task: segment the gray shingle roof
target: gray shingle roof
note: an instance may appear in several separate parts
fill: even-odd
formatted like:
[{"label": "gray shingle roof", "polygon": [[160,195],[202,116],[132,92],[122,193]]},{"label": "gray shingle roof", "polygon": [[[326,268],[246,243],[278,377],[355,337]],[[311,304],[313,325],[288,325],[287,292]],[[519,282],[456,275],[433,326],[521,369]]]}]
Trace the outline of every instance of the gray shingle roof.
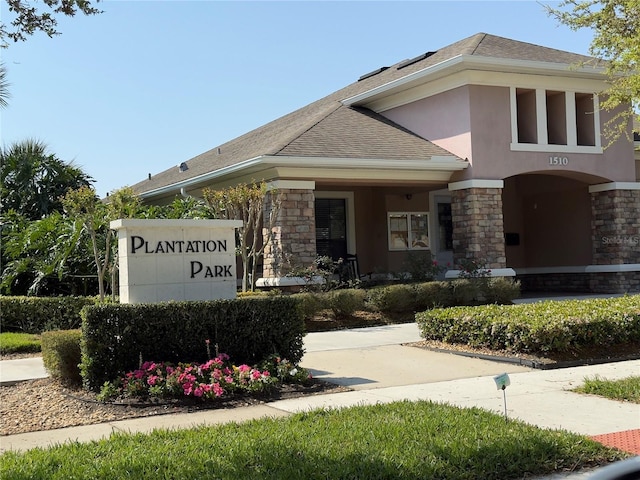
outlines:
[{"label": "gray shingle roof", "polygon": [[[344,106],[340,101],[460,55],[469,55],[498,58],[549,62],[564,64],[574,64],[594,60],[589,57],[481,33],[472,36],[442,48],[425,58],[398,69],[401,62],[374,75],[352,84],[304,107],[186,161],[188,169],[182,172],[175,166],[132,186],[136,192],[142,193],[171,185],[186,180],[263,155],[342,158],[369,158],[414,160],[424,160],[434,155],[453,155],[443,149],[367,109]],[[177,159],[175,165],[180,163],[185,159]]]}]

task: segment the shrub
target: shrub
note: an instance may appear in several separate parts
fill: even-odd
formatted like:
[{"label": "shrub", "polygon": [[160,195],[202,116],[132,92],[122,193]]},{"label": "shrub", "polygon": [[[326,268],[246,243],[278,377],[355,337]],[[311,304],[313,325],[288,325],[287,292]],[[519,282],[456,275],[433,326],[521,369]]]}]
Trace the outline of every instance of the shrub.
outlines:
[{"label": "shrub", "polygon": [[324,294],[328,307],[331,309],[337,318],[343,317],[351,315],[356,311],[364,309],[366,292],[364,290],[356,289],[344,289],[342,290],[333,290]]},{"label": "shrub", "polygon": [[68,385],[80,386],[81,380],[79,365],[81,361],[81,347],[80,347],[82,335],[81,330],[78,329],[74,330],[63,330],[44,332],[41,337],[43,363],[50,376]]},{"label": "shrub", "polygon": [[386,286],[378,287],[369,290],[367,298],[367,302],[368,308],[374,311],[378,311],[388,313],[410,312],[415,311],[416,301],[416,291],[412,285],[408,284],[395,284]]},{"label": "shrub", "polygon": [[415,284],[414,287],[416,295],[415,306],[417,311],[423,310],[431,308],[454,306],[451,288],[451,283],[447,281],[435,281],[433,282],[428,282]]},{"label": "shrub", "polygon": [[312,292],[304,292],[291,295],[298,300],[303,316],[306,320],[314,317],[318,312],[328,307],[328,302],[325,295]]},{"label": "shrub", "polygon": [[485,283],[485,287],[483,290],[484,303],[510,304],[516,298],[520,297],[520,282],[511,278],[501,277],[492,277]]},{"label": "shrub", "polygon": [[479,303],[481,294],[484,289],[483,284],[487,281],[484,279],[476,279],[458,278],[450,282],[451,294],[451,301],[452,305],[463,306],[471,305]]},{"label": "shrub", "polygon": [[16,331],[37,334],[50,330],[62,330],[79,328],[81,324],[80,310],[85,306],[94,304],[96,300],[92,297],[36,297],[14,296],[0,296],[0,310],[2,314],[0,318],[0,331]]},{"label": "shrub", "polygon": [[573,351],[598,346],[640,342],[640,295],[626,297],[599,299],[556,301],[514,305],[490,305],[474,307],[457,307],[419,312],[416,317],[423,338],[499,350],[540,353]]},{"label": "shrub", "polygon": [[94,390],[99,389],[105,381],[111,381],[125,372],[139,367],[141,357],[176,364],[182,362],[205,362],[208,358],[205,339],[219,351],[223,351],[241,363],[254,364],[276,352],[293,362],[299,362],[303,353],[304,322],[298,300],[292,296],[260,296],[237,299],[202,302],[173,302],[131,305],[103,304],[83,308],[82,376],[85,387]]},{"label": "shrub", "polygon": [[433,280],[446,270],[446,267],[440,266],[432,257],[431,253],[428,251],[408,251],[403,266],[403,270],[409,273],[411,280],[415,282],[424,282]]}]

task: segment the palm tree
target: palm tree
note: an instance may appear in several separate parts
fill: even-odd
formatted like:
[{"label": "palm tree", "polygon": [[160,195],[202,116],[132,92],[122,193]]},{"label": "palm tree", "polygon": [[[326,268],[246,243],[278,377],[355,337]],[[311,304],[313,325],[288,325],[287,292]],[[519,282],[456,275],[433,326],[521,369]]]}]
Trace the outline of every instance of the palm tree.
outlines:
[{"label": "palm tree", "polygon": [[9,84],[7,80],[7,71],[4,63],[0,63],[0,108],[6,108],[8,105],[8,98],[10,97],[9,88]]},{"label": "palm tree", "polygon": [[3,183],[0,187],[0,215],[13,210],[32,220],[39,219],[55,211],[62,212],[62,205],[60,199],[67,191],[84,186],[89,186],[94,180],[78,167],[64,162],[48,152],[45,144],[36,140],[31,139],[15,143],[8,148],[0,150],[0,179]]}]

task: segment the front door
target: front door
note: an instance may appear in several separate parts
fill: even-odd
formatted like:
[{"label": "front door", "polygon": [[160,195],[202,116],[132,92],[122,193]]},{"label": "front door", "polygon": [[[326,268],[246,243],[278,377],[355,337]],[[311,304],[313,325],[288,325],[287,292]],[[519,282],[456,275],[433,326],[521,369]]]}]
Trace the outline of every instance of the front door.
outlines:
[{"label": "front door", "polygon": [[345,198],[316,198],[315,203],[316,245],[317,256],[327,256],[335,260],[347,258],[347,244],[346,203]]},{"label": "front door", "polygon": [[449,264],[449,269],[453,269],[453,240],[452,236],[453,228],[451,208],[451,197],[436,196],[435,200],[437,219],[437,229],[435,237],[435,258],[439,265],[445,267]]}]

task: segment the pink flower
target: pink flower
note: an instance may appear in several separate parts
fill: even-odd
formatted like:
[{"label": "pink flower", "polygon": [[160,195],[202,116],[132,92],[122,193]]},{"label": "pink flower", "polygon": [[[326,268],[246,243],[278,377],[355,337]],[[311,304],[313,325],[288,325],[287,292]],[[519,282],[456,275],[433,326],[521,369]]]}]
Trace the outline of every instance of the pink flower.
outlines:
[{"label": "pink flower", "polygon": [[251,369],[248,365],[244,364],[238,367],[239,372],[243,373],[246,372],[250,371]]},{"label": "pink flower", "polygon": [[219,397],[223,395],[224,394],[224,390],[218,383],[214,383],[213,386],[213,390],[216,397]]},{"label": "pink flower", "polygon": [[193,383],[185,383],[182,385],[183,391],[183,393],[188,396],[192,394],[193,390]]},{"label": "pink flower", "polygon": [[204,392],[202,387],[200,385],[193,390],[193,395],[197,397],[202,397],[202,396]]},{"label": "pink flower", "polygon": [[260,379],[262,373],[257,370],[253,370],[251,373],[251,378],[256,381]]},{"label": "pink flower", "polygon": [[152,386],[156,384],[159,377],[155,375],[150,375],[147,380],[148,385]]},{"label": "pink flower", "polygon": [[233,376],[227,375],[224,379],[226,383],[231,384],[234,382]]}]

